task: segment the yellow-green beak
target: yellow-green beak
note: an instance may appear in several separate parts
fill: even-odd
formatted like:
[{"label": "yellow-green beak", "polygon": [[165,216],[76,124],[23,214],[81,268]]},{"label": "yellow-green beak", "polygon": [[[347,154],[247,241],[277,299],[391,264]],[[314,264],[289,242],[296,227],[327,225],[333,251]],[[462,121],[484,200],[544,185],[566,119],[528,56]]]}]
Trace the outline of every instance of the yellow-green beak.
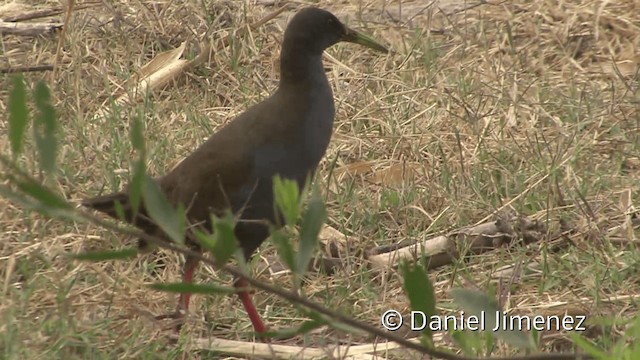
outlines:
[{"label": "yellow-green beak", "polygon": [[359,44],[380,52],[388,53],[388,49],[374,40],[370,37],[359,32],[349,28],[345,26],[346,33],[341,40],[347,42]]}]

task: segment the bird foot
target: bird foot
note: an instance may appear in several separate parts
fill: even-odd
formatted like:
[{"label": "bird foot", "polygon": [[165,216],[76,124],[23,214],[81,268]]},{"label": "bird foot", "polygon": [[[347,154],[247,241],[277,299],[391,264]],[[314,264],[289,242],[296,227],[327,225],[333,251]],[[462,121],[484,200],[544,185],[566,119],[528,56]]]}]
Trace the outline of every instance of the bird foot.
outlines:
[{"label": "bird foot", "polygon": [[186,311],[179,309],[172,313],[164,314],[155,316],[155,320],[160,321],[169,319],[172,320],[171,325],[176,333],[180,332],[185,322],[186,316]]}]

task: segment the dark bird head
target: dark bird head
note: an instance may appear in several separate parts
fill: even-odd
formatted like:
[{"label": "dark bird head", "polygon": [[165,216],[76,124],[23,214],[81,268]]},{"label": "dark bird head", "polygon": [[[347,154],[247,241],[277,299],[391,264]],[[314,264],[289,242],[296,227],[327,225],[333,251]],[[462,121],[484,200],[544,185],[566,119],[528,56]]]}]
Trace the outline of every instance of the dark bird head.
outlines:
[{"label": "dark bird head", "polygon": [[307,52],[311,55],[319,55],[327,48],[341,41],[356,43],[387,54],[388,50],[385,47],[363,34],[347,27],[338,20],[334,15],[327,11],[313,7],[309,7],[298,12],[289,23],[284,34],[283,50],[289,49],[301,52]]}]

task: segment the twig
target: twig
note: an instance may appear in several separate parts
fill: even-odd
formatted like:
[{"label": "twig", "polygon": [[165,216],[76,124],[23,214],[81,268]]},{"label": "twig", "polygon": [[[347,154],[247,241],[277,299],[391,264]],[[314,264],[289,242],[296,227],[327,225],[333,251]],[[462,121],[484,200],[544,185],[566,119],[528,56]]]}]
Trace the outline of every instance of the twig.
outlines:
[{"label": "twig", "polygon": [[[497,220],[466,228],[455,231],[385,253],[378,253],[367,257],[373,268],[381,268],[394,267],[403,261],[419,258],[427,259],[428,268],[432,269],[449,264],[467,254],[477,254],[492,250],[512,241],[519,234],[523,239],[525,231],[531,233],[538,228],[542,228],[540,224],[524,218],[520,218],[504,216]],[[533,239],[537,242],[541,237],[536,233]],[[518,229],[517,233],[514,228]]]},{"label": "twig", "polygon": [[199,350],[207,350],[222,354],[255,358],[253,357],[279,359],[287,359],[292,358],[304,360],[308,359],[331,358],[336,358],[348,360],[364,360],[385,359],[378,354],[401,348],[397,343],[378,343],[348,346],[344,345],[326,348],[317,348],[305,346],[301,346],[261,343],[239,341],[208,337],[204,338],[189,339],[189,344],[193,344]]},{"label": "twig", "polygon": [[69,0],[67,5],[63,27],[59,37],[53,64],[54,68],[51,74],[51,81],[55,81],[57,73],[58,64],[60,56],[60,51],[63,45],[67,30],[75,3],[75,0]]},{"label": "twig", "polygon": [[[36,10],[22,13],[10,16],[5,17],[1,20],[8,22],[17,22],[30,20],[53,16],[64,12],[64,9],[61,7],[53,7],[55,8]],[[84,2],[84,3],[76,5],[75,8],[77,10],[85,9],[101,5],[101,2]]]},{"label": "twig", "polygon": [[[91,222],[106,228],[120,233],[142,238],[143,240],[151,242],[163,248],[175,251],[194,258],[237,277],[244,279],[253,287],[278,296],[290,302],[310,309],[350,326],[393,342],[397,342],[403,346],[437,358],[448,360],[474,360],[478,358],[457,355],[447,352],[429,348],[392,333],[387,332],[338,312],[334,311],[300,296],[293,292],[284,289],[280,286],[273,286],[257,280],[238,268],[228,265],[218,265],[213,258],[205,256],[198,252],[147,234],[137,229],[127,229],[101,219],[94,215],[78,210],[79,214]],[[563,360],[590,359],[585,355],[563,354],[537,354],[539,355],[508,357],[497,357],[487,358],[484,360]]]},{"label": "twig", "polygon": [[53,69],[53,65],[49,64],[48,64],[43,65],[27,66],[23,66],[4,68],[0,68],[0,73],[4,74],[11,73],[35,72],[48,71],[54,70]]},{"label": "twig", "polygon": [[0,20],[0,34],[10,34],[22,36],[36,36],[50,33],[61,28],[62,25],[55,23],[23,23],[5,22]]},{"label": "twig", "polygon": [[[162,248],[178,252],[184,255],[192,257],[234,276],[245,280],[253,287],[278,296],[291,303],[303,306],[354,328],[359,329],[387,340],[395,342],[407,348],[415,350],[433,357],[448,360],[475,360],[479,358],[454,354],[450,352],[442,351],[419,344],[395,334],[357,320],[338,312],[334,311],[300,296],[293,292],[286,290],[281,286],[275,286],[259,281],[239,269],[229,265],[219,265],[211,258],[193,250],[145,233],[139,229],[125,228],[111,221],[104,220],[77,207],[73,210],[83,218],[94,224],[121,234],[138,237]],[[482,358],[486,360],[563,360],[592,359],[590,355],[558,353],[541,354],[519,356]],[[29,181],[38,182],[33,178],[24,172],[10,160],[0,153],[0,161],[20,176]]]}]

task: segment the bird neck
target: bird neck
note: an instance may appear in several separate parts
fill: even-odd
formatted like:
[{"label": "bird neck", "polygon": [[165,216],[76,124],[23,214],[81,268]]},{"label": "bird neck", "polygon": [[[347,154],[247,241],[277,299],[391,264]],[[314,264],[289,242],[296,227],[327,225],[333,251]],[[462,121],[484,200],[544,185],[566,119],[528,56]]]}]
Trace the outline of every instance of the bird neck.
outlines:
[{"label": "bird neck", "polygon": [[280,88],[284,87],[315,86],[319,83],[323,85],[328,82],[324,71],[322,60],[322,53],[317,54],[308,52],[298,51],[284,51],[281,56],[280,67],[281,76],[280,83]]}]

